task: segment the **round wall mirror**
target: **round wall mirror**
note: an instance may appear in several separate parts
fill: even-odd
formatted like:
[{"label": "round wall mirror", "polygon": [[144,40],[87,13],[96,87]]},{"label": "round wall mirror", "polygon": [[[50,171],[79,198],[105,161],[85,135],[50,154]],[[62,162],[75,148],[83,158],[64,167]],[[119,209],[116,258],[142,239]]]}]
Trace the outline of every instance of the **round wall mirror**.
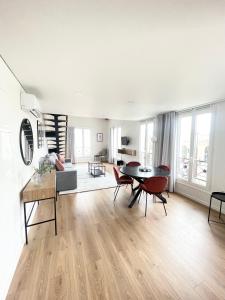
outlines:
[{"label": "round wall mirror", "polygon": [[27,119],[23,119],[21,124],[20,131],[20,149],[22,158],[25,165],[30,165],[32,161],[33,157],[33,144],[34,146],[33,139],[33,133],[30,121]]}]

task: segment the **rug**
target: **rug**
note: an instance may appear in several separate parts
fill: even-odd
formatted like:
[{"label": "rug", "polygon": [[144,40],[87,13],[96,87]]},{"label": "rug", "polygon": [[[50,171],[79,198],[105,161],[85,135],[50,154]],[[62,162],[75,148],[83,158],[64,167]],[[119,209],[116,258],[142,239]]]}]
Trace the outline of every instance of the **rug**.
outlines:
[{"label": "rug", "polygon": [[88,173],[88,166],[87,164],[83,164],[79,165],[78,163],[75,168],[77,171],[77,189],[65,191],[60,192],[59,195],[63,195],[67,194],[76,193],[86,192],[98,190],[111,188],[115,188],[117,184],[115,179],[113,175],[112,175],[108,172],[105,173],[105,176],[94,177]]}]

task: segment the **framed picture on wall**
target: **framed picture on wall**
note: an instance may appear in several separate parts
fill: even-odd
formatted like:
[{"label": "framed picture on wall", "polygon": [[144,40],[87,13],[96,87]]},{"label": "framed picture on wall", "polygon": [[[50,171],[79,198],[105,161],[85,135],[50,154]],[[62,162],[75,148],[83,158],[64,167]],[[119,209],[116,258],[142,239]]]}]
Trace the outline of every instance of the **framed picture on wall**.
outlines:
[{"label": "framed picture on wall", "polygon": [[103,142],[103,133],[97,133],[97,142]]}]

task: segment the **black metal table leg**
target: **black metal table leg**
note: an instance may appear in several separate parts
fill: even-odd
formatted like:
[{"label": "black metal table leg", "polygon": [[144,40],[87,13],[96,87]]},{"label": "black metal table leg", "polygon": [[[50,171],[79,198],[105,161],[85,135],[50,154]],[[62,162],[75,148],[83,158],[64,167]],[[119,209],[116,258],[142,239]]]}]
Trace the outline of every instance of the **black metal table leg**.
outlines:
[{"label": "black metal table leg", "polygon": [[208,224],[210,220],[211,207],[212,199],[212,195],[210,198],[210,202],[208,216]]},{"label": "black metal table leg", "polygon": [[26,210],[26,204],[24,201],[24,220],[25,232],[26,244],[28,244],[28,240],[27,229],[27,225]]},{"label": "black metal table leg", "polygon": [[139,196],[141,192],[141,189],[139,188],[136,193],[133,194],[132,197],[131,201],[128,207],[131,208],[132,208],[134,204],[137,200],[137,199]]},{"label": "black metal table leg", "polygon": [[220,201],[220,206],[219,219],[221,218],[221,214],[222,206],[222,201]]},{"label": "black metal table leg", "polygon": [[57,219],[56,206],[56,197],[54,197],[54,211],[55,225],[55,235],[57,235]]},{"label": "black metal table leg", "polygon": [[132,193],[133,193],[139,189],[139,185],[134,188],[132,186]]},{"label": "black metal table leg", "polygon": [[[55,235],[57,235],[57,213],[56,208],[57,194],[56,192],[55,197],[45,198],[46,199],[35,200],[28,202],[24,202],[24,222],[25,230],[26,244],[28,244],[28,237],[27,228],[33,226],[41,224],[48,222],[54,221],[55,223]],[[30,224],[29,223],[30,218],[32,214],[34,207],[36,203],[36,202],[46,200],[50,200],[48,199],[53,199],[54,201],[54,218],[45,220],[43,221]],[[26,210],[26,204],[33,202],[33,205],[29,214],[28,218],[27,219]]]}]

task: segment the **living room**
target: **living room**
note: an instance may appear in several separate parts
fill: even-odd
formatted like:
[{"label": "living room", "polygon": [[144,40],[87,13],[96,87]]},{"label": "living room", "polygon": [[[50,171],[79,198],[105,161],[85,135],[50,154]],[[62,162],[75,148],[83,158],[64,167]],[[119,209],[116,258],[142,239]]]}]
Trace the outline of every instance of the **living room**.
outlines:
[{"label": "living room", "polygon": [[225,203],[225,92],[223,80],[225,73],[225,39],[224,14],[225,4],[221,1],[190,2],[185,1],[97,2],[70,1],[49,3],[32,1],[13,2],[0,1],[0,34],[1,38],[0,61],[0,162],[1,168],[0,235],[1,239],[0,260],[0,299],[225,299],[225,289],[225,228],[224,223]]}]

